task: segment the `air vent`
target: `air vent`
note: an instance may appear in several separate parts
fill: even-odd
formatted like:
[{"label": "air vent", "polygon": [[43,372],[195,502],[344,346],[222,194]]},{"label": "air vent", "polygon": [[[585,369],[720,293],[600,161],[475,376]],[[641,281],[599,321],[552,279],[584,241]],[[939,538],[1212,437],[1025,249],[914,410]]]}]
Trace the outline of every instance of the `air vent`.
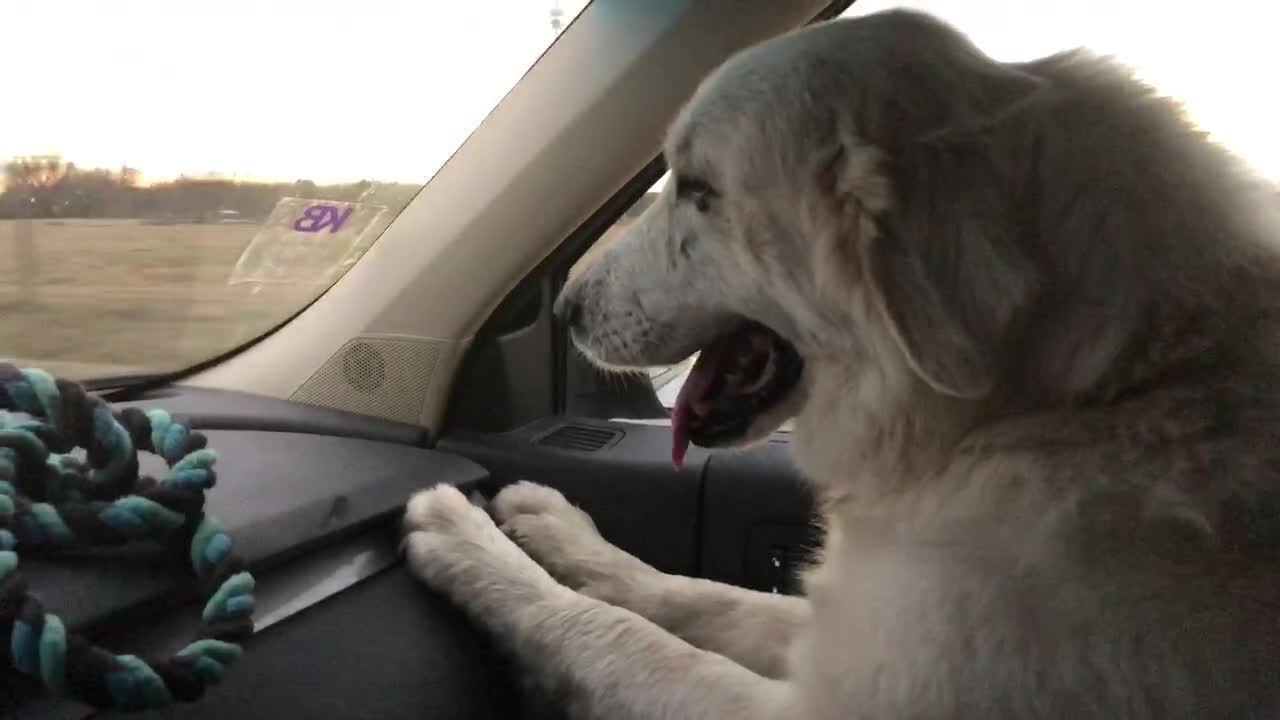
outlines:
[{"label": "air vent", "polygon": [[601,450],[617,442],[624,433],[615,429],[591,426],[577,425],[562,425],[535,439],[535,444],[545,447],[582,452],[593,452]]}]

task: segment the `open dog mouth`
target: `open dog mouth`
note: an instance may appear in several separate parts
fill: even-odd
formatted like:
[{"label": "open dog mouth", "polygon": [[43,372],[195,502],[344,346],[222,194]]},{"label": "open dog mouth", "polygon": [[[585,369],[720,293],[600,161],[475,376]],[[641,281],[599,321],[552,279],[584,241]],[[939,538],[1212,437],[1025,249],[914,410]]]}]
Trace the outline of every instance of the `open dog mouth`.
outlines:
[{"label": "open dog mouth", "polygon": [[672,459],[677,468],[681,466],[690,444],[706,447],[726,445],[745,436],[756,419],[776,406],[787,397],[797,384],[803,371],[803,360],[792,345],[767,327],[749,321],[737,329],[719,337],[701,351],[677,397],[672,417],[673,444]]}]

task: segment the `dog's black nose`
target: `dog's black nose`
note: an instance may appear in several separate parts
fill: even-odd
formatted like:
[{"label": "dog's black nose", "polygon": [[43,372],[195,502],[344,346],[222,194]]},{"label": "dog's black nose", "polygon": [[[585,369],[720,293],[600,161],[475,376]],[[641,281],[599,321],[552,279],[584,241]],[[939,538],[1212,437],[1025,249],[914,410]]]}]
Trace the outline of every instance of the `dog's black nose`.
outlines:
[{"label": "dog's black nose", "polygon": [[583,316],[583,303],[575,296],[564,292],[557,300],[553,308],[553,312],[557,319],[568,328],[572,329],[581,327]]}]

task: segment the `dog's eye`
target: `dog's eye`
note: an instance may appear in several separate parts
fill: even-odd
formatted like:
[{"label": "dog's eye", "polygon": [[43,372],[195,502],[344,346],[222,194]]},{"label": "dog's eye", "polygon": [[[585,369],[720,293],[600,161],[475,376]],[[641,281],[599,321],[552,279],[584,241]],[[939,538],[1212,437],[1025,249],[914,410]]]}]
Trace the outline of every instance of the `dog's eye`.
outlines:
[{"label": "dog's eye", "polygon": [[712,200],[717,197],[716,191],[705,181],[698,178],[686,177],[676,177],[676,190],[677,198],[684,200],[691,201],[699,212],[707,212],[710,208]]}]

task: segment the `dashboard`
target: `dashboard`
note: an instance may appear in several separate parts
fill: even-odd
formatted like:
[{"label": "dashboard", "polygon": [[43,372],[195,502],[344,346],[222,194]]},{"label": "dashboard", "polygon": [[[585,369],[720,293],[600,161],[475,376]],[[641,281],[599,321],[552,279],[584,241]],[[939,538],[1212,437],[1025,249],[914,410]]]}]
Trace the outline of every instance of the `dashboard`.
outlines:
[{"label": "dashboard", "polygon": [[[218,484],[208,495],[209,509],[224,525],[257,578],[256,630],[229,676],[198,702],[147,714],[153,718],[298,717],[390,718],[560,718],[555,702],[522,686],[520,672],[448,603],[428,592],[405,571],[398,553],[400,515],[409,494],[441,482],[490,495],[505,484],[523,478],[552,485],[590,513],[606,538],[664,571],[699,576],[777,592],[794,592],[794,567],[816,540],[809,523],[811,500],[786,460],[786,434],[751,450],[720,454],[694,450],[681,472],[671,469],[667,428],[590,419],[545,418],[513,432],[463,434],[438,438],[420,428],[296,403],[231,392],[171,387],[124,405],[164,408],[207,436],[218,455]],[[28,581],[69,626],[118,653],[164,656],[181,647],[194,631],[194,594],[183,565],[146,547],[54,560],[25,559]],[[117,717],[70,702],[41,696],[31,686],[0,687],[0,711],[38,720]],[[157,459],[144,456],[143,473],[161,473]]]}]

